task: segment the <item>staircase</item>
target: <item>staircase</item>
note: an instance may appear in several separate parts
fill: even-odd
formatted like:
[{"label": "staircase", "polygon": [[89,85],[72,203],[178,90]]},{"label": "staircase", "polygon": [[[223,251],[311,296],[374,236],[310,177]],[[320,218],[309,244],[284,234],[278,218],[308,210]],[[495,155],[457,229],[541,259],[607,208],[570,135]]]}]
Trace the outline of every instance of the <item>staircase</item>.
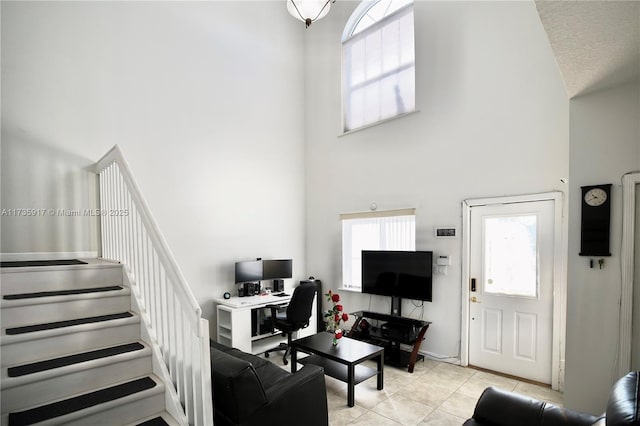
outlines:
[{"label": "staircase", "polygon": [[124,283],[122,265],[98,260],[86,260],[87,264],[48,266],[10,267],[1,269],[2,297],[0,304],[2,333],[0,337],[1,369],[1,426],[31,425],[178,425],[177,421],[165,411],[165,385],[153,372],[152,347],[141,339],[141,319],[132,308],[131,291]]}]

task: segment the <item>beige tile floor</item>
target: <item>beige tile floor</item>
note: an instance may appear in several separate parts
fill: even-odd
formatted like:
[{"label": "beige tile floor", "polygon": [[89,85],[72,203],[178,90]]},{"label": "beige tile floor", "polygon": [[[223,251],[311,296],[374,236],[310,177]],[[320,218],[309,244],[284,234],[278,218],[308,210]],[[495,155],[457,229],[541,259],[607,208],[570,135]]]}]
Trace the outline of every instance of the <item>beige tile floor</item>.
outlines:
[{"label": "beige tile floor", "polygon": [[[384,370],[384,389],[379,392],[376,388],[376,379],[372,378],[356,386],[355,391],[356,406],[347,407],[347,384],[326,376],[327,396],[330,426],[356,425],[371,426],[459,426],[472,415],[477,400],[484,389],[489,386],[493,386],[527,395],[559,405],[563,404],[562,395],[548,388],[477,370],[431,360],[417,363],[413,374],[403,370],[387,366]],[[268,358],[290,372],[290,367],[282,365],[281,355]]]}]

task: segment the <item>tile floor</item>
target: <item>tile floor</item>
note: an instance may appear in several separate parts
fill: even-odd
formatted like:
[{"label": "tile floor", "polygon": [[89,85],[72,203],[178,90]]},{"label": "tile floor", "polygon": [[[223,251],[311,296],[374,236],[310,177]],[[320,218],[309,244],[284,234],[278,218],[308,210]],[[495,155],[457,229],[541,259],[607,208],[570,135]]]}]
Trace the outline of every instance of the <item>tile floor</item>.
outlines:
[{"label": "tile floor", "polygon": [[[559,405],[563,404],[562,395],[548,388],[468,368],[431,360],[416,363],[414,373],[410,374],[405,370],[384,366],[384,389],[379,392],[376,388],[376,379],[372,378],[356,386],[355,391],[356,406],[349,408],[346,401],[347,391],[345,383],[326,376],[327,395],[330,426],[356,425],[371,426],[459,426],[472,415],[477,400],[484,389],[489,386],[493,386],[527,395]],[[281,355],[268,358],[290,372],[290,367],[282,365]]]}]

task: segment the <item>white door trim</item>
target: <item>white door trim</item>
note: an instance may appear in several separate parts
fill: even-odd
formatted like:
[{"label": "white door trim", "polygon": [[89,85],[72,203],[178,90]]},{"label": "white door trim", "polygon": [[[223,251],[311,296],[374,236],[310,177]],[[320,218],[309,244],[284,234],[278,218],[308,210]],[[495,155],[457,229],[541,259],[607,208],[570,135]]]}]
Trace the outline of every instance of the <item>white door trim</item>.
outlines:
[{"label": "white door trim", "polygon": [[540,201],[554,201],[554,244],[556,248],[553,259],[553,273],[554,279],[552,355],[552,381],[551,385],[554,390],[563,391],[564,385],[565,342],[566,328],[566,299],[567,285],[566,280],[567,260],[567,216],[564,212],[565,205],[563,192],[558,191],[515,196],[511,196],[464,200],[462,204],[463,213],[462,218],[462,292],[461,345],[461,365],[468,366],[469,334],[469,293],[470,271],[469,267],[470,257],[470,220],[472,207],[496,204],[505,204]]},{"label": "white door trim", "polygon": [[630,173],[623,176],[622,180],[623,202],[622,232],[621,255],[621,283],[620,332],[618,356],[618,378],[627,373],[631,368],[632,344],[633,287],[634,271],[634,250],[635,226],[636,185],[640,184],[640,173]]}]

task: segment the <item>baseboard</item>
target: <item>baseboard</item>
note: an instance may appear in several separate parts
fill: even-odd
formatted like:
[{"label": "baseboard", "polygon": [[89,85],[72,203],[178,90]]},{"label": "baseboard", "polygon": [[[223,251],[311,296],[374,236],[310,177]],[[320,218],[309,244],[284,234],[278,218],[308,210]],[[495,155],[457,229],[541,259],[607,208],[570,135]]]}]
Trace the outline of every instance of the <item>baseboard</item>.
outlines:
[{"label": "baseboard", "polygon": [[16,261],[39,260],[77,259],[89,259],[98,257],[97,251],[85,251],[83,252],[36,252],[14,253],[0,253],[0,261]]}]

